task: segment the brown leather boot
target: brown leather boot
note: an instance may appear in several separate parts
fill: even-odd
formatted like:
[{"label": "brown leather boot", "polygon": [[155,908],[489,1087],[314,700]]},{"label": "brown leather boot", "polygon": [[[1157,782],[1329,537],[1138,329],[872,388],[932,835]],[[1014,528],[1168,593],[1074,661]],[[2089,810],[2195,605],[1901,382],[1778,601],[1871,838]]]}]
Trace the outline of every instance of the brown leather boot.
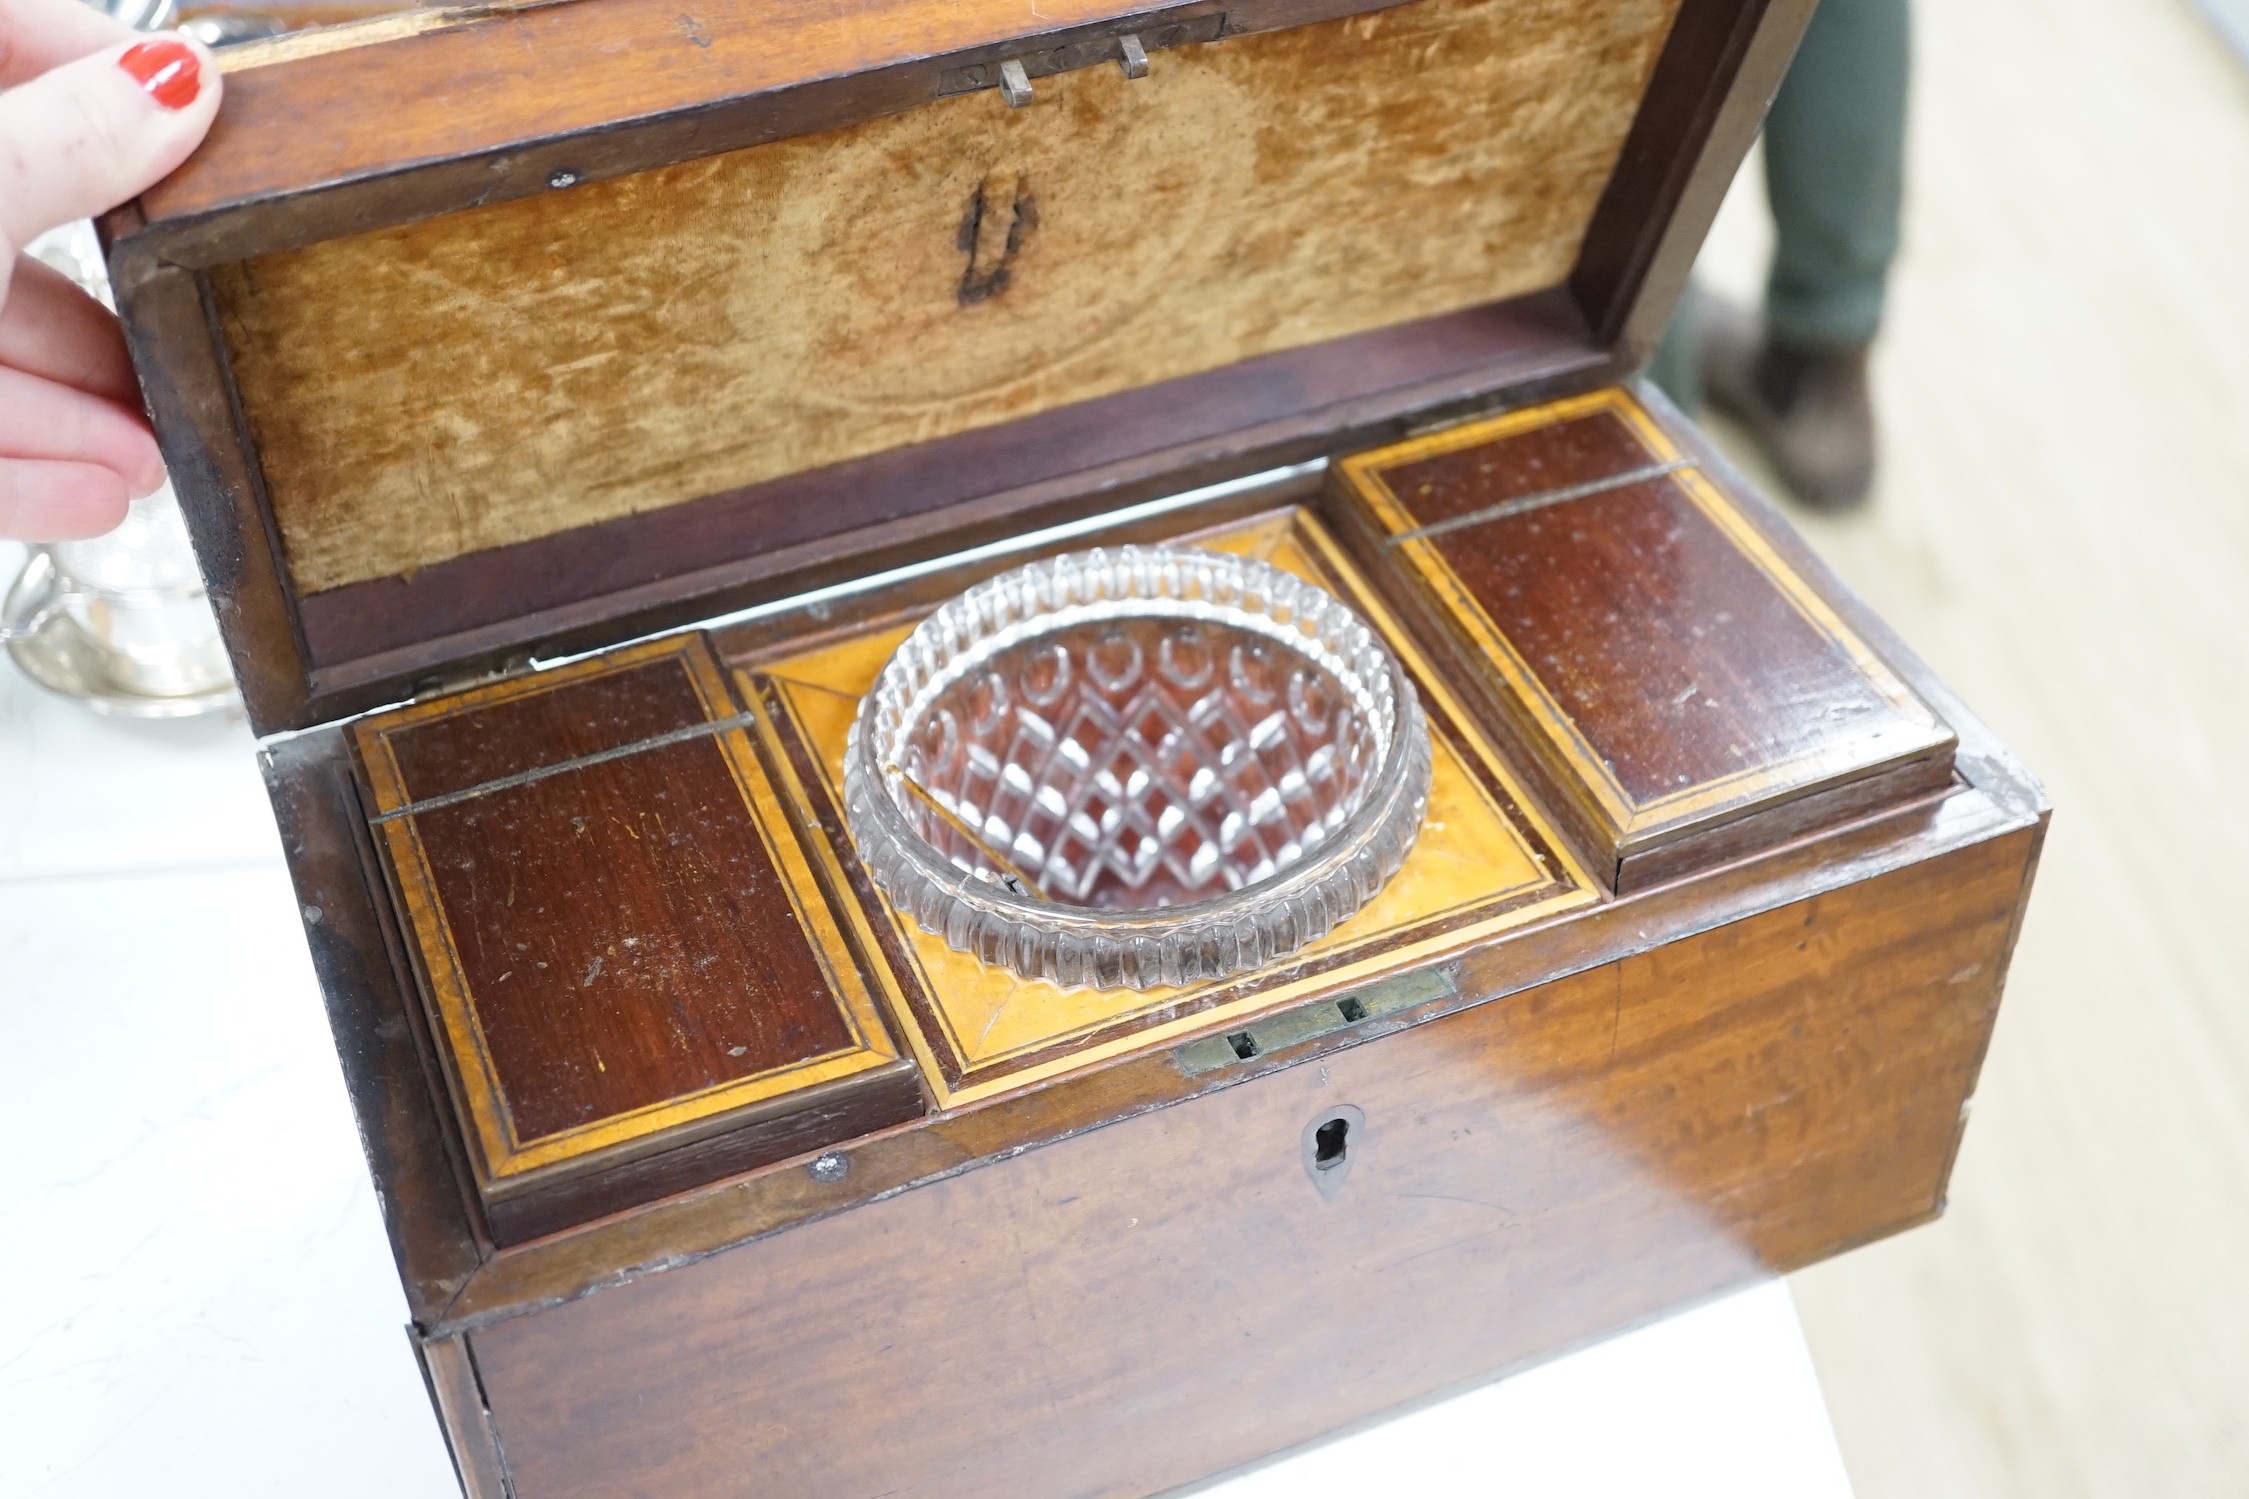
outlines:
[{"label": "brown leather boot", "polygon": [[1712,298],[1705,301],[1701,369],[1707,402],[1750,429],[1789,490],[1809,508],[1838,512],[1861,505],[1870,494],[1875,464],[1875,428],[1867,371],[1868,345],[1804,351],[1771,343],[1754,316]]}]

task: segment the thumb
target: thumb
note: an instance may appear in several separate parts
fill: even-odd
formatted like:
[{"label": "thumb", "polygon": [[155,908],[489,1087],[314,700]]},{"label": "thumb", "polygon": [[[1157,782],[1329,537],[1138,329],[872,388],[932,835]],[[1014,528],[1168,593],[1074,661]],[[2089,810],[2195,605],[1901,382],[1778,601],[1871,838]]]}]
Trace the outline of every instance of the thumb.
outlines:
[{"label": "thumb", "polygon": [[32,237],[62,224],[99,214],[138,195],[177,167],[202,139],[216,114],[222,86],[217,65],[206,49],[178,35],[164,34],[110,47],[55,68],[0,95],[0,276]]}]

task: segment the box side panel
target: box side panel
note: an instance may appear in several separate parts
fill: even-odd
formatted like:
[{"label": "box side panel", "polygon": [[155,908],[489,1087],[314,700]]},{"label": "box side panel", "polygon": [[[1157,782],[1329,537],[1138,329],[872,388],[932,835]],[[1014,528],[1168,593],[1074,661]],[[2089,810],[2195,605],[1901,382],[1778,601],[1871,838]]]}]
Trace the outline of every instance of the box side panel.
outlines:
[{"label": "box side panel", "polygon": [[508,1499],[508,1487],[500,1455],[491,1431],[487,1412],[466,1342],[458,1336],[425,1340],[408,1330],[436,1414],[446,1437],[465,1499]]},{"label": "box side panel", "polygon": [[466,1160],[456,1155],[437,1104],[445,1089],[411,989],[412,981],[376,867],[341,730],[327,729],[277,742],[265,751],[265,774],[337,1052],[411,1317],[418,1325],[434,1321],[472,1278],[484,1257]]},{"label": "box side panel", "polygon": [[[1146,1493],[1193,1481],[1471,1378],[1541,1357],[1687,1300],[1924,1219],[1939,1209],[1960,1116],[1986,1041],[2036,831],[2029,828],[1456,1014],[686,1265],[472,1333],[493,1423],[521,1499],[633,1493],[768,1494]],[[1322,1124],[1340,1117],[1340,1159],[1321,1172]]]}]

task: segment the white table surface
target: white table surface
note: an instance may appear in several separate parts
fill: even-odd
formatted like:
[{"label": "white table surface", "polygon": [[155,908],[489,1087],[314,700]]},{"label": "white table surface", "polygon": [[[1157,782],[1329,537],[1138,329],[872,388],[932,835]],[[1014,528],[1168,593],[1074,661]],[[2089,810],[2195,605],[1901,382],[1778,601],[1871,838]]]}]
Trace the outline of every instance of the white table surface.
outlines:
[{"label": "white table surface", "polygon": [[[38,691],[0,660],[0,1140],[0,1443],[0,1496],[443,1498],[458,1492],[403,1331],[405,1315],[246,731],[240,724],[136,725],[103,720]],[[1787,1289],[1774,1281],[1209,1489],[1224,1499],[1306,1499],[1350,1495],[1848,1499],[1848,1483]],[[0,545],[0,582],[13,577],[18,554]]]}]

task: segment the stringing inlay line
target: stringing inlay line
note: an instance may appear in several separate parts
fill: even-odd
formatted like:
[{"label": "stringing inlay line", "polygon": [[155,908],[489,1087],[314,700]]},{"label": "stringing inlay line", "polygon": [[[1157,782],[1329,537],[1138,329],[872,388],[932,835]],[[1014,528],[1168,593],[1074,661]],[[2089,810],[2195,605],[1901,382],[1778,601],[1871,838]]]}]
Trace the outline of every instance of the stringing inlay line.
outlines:
[{"label": "stringing inlay line", "polygon": [[1539,509],[1666,476],[1696,464],[1691,458],[1678,458],[1558,489],[1518,497],[1453,518],[1392,535],[1384,544],[1393,548],[1409,541],[1425,539]]},{"label": "stringing inlay line", "polygon": [[418,800],[376,814],[370,821],[380,824],[421,813],[436,811],[496,792],[518,788],[565,772],[596,766],[641,753],[753,725],[752,714],[744,713],[691,725],[642,740],[505,776],[471,787]]}]

